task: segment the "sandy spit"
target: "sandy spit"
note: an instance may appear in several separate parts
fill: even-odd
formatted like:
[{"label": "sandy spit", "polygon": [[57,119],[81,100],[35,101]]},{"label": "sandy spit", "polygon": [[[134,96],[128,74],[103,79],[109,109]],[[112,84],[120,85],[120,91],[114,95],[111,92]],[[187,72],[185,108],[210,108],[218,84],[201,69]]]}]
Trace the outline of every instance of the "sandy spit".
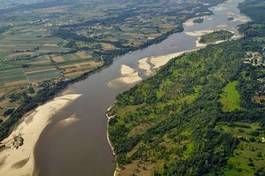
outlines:
[{"label": "sandy spit", "polygon": [[[68,94],[54,99],[45,104],[40,106],[34,110],[31,114],[27,115],[23,118],[21,122],[14,130],[9,137],[3,140],[0,145],[4,146],[0,152],[0,175],[11,176],[25,176],[25,175],[29,176],[33,175],[34,169],[34,150],[37,140],[38,142],[39,137],[46,126],[47,126],[54,115],[63,108],[81,96],[80,94]],[[13,142],[19,137],[21,140],[23,137],[23,145],[15,147]]]},{"label": "sandy spit", "polygon": [[199,37],[204,35],[207,34],[214,32],[214,30],[201,30],[201,31],[187,32],[185,32],[186,35],[195,37]]},{"label": "sandy spit", "polygon": [[132,68],[126,65],[121,65],[120,72],[121,76],[120,77],[113,80],[108,83],[108,86],[111,87],[119,87],[120,84],[134,84],[138,82],[142,81],[142,78],[140,77],[138,72],[137,72]]},{"label": "sandy spit", "polygon": [[[203,48],[207,46],[208,44],[202,43],[198,42],[200,41],[202,36],[213,32],[216,31],[223,30],[228,31],[232,33],[233,33],[233,35],[230,40],[236,40],[242,37],[242,35],[238,34],[237,35],[234,31],[230,30],[223,29],[221,28],[226,26],[219,26],[220,29],[214,30],[206,30],[200,31],[190,32],[186,32],[186,35],[197,37],[196,43],[196,47],[199,48]],[[227,41],[229,40],[220,40],[212,43],[208,43],[211,44],[219,44]]]},{"label": "sandy spit", "polygon": [[[109,144],[109,146],[110,146],[113,153],[113,156],[116,156],[116,154],[114,150],[114,148],[111,142],[109,134],[109,123],[112,118],[115,118],[115,115],[111,116],[108,115],[108,112],[111,111],[112,107],[113,109],[113,104],[112,106],[110,106],[107,110],[106,114],[105,114],[108,120],[107,127],[107,140]],[[113,176],[118,176],[118,173],[120,169],[116,163],[116,167],[115,170],[113,174]]]},{"label": "sandy spit", "polygon": [[194,50],[188,50],[180,52],[178,52],[170,54],[159,56],[155,56],[147,57],[143,58],[138,61],[138,67],[143,70],[144,70],[146,75],[148,76],[152,75],[160,68],[165,65],[172,59],[179,56],[184,55],[182,54],[187,53],[198,50],[196,49],[192,49]]},{"label": "sandy spit", "polygon": [[246,16],[240,15],[230,12],[227,13],[228,17],[230,17],[234,19],[231,21],[238,21],[242,23],[246,23],[251,21],[251,19],[250,18]]},{"label": "sandy spit", "polygon": [[145,74],[148,76],[152,76],[153,72],[152,73],[153,66],[150,61],[151,59],[151,57],[145,57],[147,58],[140,59],[138,62],[138,67],[143,70],[144,70]]}]

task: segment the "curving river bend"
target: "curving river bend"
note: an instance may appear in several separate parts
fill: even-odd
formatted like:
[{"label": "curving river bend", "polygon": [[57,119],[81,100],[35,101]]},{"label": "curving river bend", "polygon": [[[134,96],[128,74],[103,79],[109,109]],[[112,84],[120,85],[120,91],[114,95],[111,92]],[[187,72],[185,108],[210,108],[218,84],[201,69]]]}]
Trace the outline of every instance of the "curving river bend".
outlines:
[{"label": "curving river bend", "polygon": [[[120,69],[122,65],[126,65],[136,70],[142,78],[146,78],[144,71],[139,68],[138,61],[144,57],[164,55],[188,50],[195,49],[198,37],[194,35],[190,35],[190,33],[198,31],[206,30],[225,29],[233,31],[237,34],[237,25],[247,22],[248,19],[242,15],[237,7],[241,0],[230,0],[211,9],[215,14],[205,19],[203,23],[192,25],[188,23],[184,25],[185,29],[184,32],[173,34],[161,43],[153,45],[145,49],[137,51],[115,58],[114,63],[105,69],[92,75],[84,80],[69,86],[68,91],[83,94],[80,98],[55,116],[52,121],[43,132],[35,148],[35,155],[36,169],[41,176],[112,176],[115,169],[115,163],[110,146],[107,140],[107,120],[105,113],[108,107],[115,101],[115,97],[119,94],[133,86],[132,84],[117,84],[112,87],[108,86],[110,81],[115,79],[121,76]],[[64,126],[58,126],[58,123],[62,120],[74,116],[80,120],[72,124]],[[227,19],[232,16],[235,19],[231,21]]]}]

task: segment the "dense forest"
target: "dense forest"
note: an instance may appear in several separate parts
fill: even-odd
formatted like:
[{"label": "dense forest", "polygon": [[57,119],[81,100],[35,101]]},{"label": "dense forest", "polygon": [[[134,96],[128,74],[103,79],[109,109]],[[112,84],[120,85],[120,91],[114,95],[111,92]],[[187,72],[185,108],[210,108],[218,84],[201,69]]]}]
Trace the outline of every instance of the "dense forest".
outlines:
[{"label": "dense forest", "polygon": [[246,63],[246,53],[258,53],[264,58],[265,36],[265,0],[250,0],[240,4],[241,11],[251,17],[252,21],[239,27],[244,36],[242,39],[209,46],[205,49],[178,57],[172,60],[153,77],[136,86],[130,90],[118,96],[116,104],[108,114],[116,116],[109,121],[109,135],[115,151],[118,170],[118,175],[162,175],[173,176],[190,175],[194,176],[209,175],[249,176],[253,175],[258,176],[265,175],[265,89],[264,82],[265,75],[264,60],[260,65]]}]

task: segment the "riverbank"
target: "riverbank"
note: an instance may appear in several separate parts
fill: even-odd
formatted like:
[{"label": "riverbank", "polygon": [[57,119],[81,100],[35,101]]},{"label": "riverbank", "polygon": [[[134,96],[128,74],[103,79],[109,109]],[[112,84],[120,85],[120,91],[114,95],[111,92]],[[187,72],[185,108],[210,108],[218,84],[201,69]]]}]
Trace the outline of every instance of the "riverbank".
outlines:
[{"label": "riverbank", "polygon": [[147,57],[143,58],[138,61],[138,67],[143,70],[147,76],[152,76],[155,72],[157,70],[168,63],[171,59],[182,55],[186,53],[189,53],[206,47],[211,44],[218,44],[231,40],[235,40],[239,39],[244,36],[242,35],[236,35],[234,31],[229,31],[234,35],[230,38],[232,39],[224,40],[219,40],[215,42],[211,43],[201,43],[200,40],[203,35],[209,34],[215,31],[216,30],[203,30],[205,31],[186,32],[186,35],[197,37],[196,44],[196,48],[194,49],[183,51],[165,55],[159,56],[155,56]]},{"label": "riverbank", "polygon": [[170,60],[174,58],[182,55],[186,53],[192,52],[197,50],[200,48],[195,48],[195,49],[178,52],[166,55],[151,57],[147,57],[139,60],[138,63],[138,67],[144,71],[147,76],[152,76],[158,69],[167,64]]},{"label": "riverbank", "polygon": [[[107,133],[106,131],[107,139],[108,143],[112,151],[114,157],[116,156],[113,145],[112,144],[110,139],[109,130],[109,124],[111,119],[116,117],[114,116],[116,115],[113,115],[109,116],[108,114],[112,109],[114,106],[113,104],[112,106],[111,106],[108,108],[106,114],[105,112],[105,116],[106,116],[108,121],[107,126]],[[119,167],[118,167],[116,162],[116,167],[114,171],[113,176],[118,176]]]},{"label": "riverbank", "polygon": [[[146,75],[151,77],[154,73],[154,71],[158,69],[170,61],[172,58],[180,56],[183,54],[205,48],[206,47],[211,44],[219,44],[228,41],[240,39],[243,35],[235,33],[234,31],[227,30],[225,25],[223,26],[217,26],[217,29],[209,30],[203,30],[191,31],[185,32],[185,34],[192,37],[196,37],[196,46],[194,50],[180,52],[171,54],[153,57],[147,57],[143,58],[138,61],[138,67],[143,70],[144,70]],[[201,37],[202,36],[213,32],[216,30],[220,30],[218,29],[223,29],[232,32],[234,35],[231,39],[227,40],[220,40],[213,43],[207,44],[203,44],[199,42]],[[114,151],[114,148],[110,140],[109,133],[109,125],[108,123],[108,128],[107,135],[108,141],[114,154],[115,157],[116,155]],[[120,169],[116,161],[116,168],[114,174],[114,176],[120,175]],[[106,114],[109,123],[112,118],[115,118],[115,115],[109,116],[108,117],[108,113]],[[195,24],[191,24],[191,20],[185,25],[188,27],[192,26]],[[110,107],[107,112],[111,111]],[[250,22],[248,21],[243,21],[246,22]]]},{"label": "riverbank", "polygon": [[68,94],[56,98],[40,106],[29,114],[24,116],[21,121],[18,125],[13,131],[8,138],[4,139],[1,143],[0,151],[0,175],[16,176],[21,175],[32,175],[34,168],[34,149],[37,142],[42,132],[49,123],[54,115],[68,105],[79,98],[82,95],[78,94]]},{"label": "riverbank", "polygon": [[[196,51],[201,48],[195,48],[195,49],[183,51],[161,56],[151,57],[143,58],[138,61],[138,66],[139,68],[144,70],[147,76],[149,76],[149,77],[155,74],[155,70],[156,71],[166,64],[172,59],[188,53]],[[111,120],[111,119],[115,118],[115,115],[109,115],[109,114],[114,106],[115,105],[113,105],[108,108],[106,113],[105,114],[108,120],[107,127],[107,140],[112,151],[114,158],[116,155],[114,148],[114,147],[111,142],[109,132],[109,124]],[[123,68],[123,72],[126,76],[126,74],[134,72],[135,71],[130,68],[124,68],[126,67]],[[120,168],[119,167],[116,162],[116,167],[113,175],[116,176],[118,176]]]}]

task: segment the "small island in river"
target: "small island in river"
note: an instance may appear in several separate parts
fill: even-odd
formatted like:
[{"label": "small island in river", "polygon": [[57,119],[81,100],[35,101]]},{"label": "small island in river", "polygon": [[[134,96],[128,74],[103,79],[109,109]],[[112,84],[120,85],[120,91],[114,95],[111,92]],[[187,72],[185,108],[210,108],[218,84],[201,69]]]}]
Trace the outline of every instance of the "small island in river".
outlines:
[{"label": "small island in river", "polygon": [[211,33],[206,34],[202,36],[201,37],[199,41],[199,43],[208,44],[217,43],[215,42],[221,41],[225,41],[231,39],[234,35],[234,33],[229,31],[223,30],[218,30],[220,31],[215,31]]}]

